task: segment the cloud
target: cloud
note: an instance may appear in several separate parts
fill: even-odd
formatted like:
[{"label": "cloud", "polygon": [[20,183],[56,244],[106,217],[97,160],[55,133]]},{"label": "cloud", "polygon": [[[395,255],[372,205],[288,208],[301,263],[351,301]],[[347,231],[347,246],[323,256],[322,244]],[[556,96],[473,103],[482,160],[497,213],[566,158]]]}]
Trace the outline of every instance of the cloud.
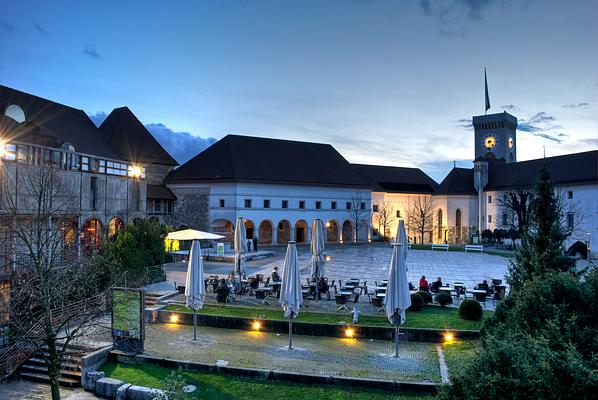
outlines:
[{"label": "cloud", "polygon": [[82,53],[92,58],[98,59],[102,58],[95,48],[95,45],[91,44],[83,44],[84,48],[82,51]]},{"label": "cloud", "polygon": [[187,161],[207,148],[219,140],[212,137],[205,138],[194,135],[188,132],[181,131],[177,132],[172,130],[162,123],[152,123],[144,125],[165,149],[181,164]]},{"label": "cloud", "polygon": [[16,27],[4,21],[0,21],[0,30],[1,30],[7,33],[13,33],[16,29]]},{"label": "cloud", "polygon": [[39,23],[35,22],[34,25],[35,28],[37,32],[44,35],[48,33],[46,31]]},{"label": "cloud", "polygon": [[573,104],[566,104],[562,106],[563,108],[572,109],[586,109],[589,107],[589,103],[585,102],[579,102],[581,103]]},{"label": "cloud", "polygon": [[512,104],[508,104],[500,107],[501,109],[512,112],[517,112],[521,110],[516,106]]},{"label": "cloud", "polygon": [[[198,154],[217,141],[217,139],[212,137],[203,138],[188,132],[180,131],[174,131],[162,123],[150,123],[145,125],[146,128],[154,137],[168,152],[175,159],[181,164]],[[101,111],[88,115],[95,125],[99,127],[108,116],[105,112]]]},{"label": "cloud", "polygon": [[518,125],[517,130],[523,132],[532,134],[534,136],[541,137],[557,143],[560,143],[569,135],[558,131],[564,128],[561,125],[555,124],[556,118],[544,112],[538,112],[529,119],[528,120],[520,119]]},{"label": "cloud", "polygon": [[463,118],[456,121],[456,126],[462,128],[466,130],[470,130],[473,129],[472,120],[469,118]]},{"label": "cloud", "polygon": [[420,0],[420,6],[425,16],[430,17],[438,18],[441,25],[439,32],[440,35],[448,38],[455,37],[465,37],[467,33],[466,25],[472,21],[482,21],[485,17],[485,13],[488,8],[497,4],[507,4],[506,0],[451,0],[440,2],[433,2],[429,0]]}]

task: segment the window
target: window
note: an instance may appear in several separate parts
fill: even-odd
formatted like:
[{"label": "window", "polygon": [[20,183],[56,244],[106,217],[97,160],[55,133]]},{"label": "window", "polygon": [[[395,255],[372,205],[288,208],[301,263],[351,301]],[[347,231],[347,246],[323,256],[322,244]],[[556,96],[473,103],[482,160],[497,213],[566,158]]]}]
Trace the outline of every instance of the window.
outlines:
[{"label": "window", "polygon": [[335,210],[336,208],[337,210],[337,203],[336,201],[332,201],[331,204],[331,209]]},{"label": "window", "polygon": [[567,216],[567,227],[568,229],[572,229],[574,226],[574,214],[572,213],[568,213]]},{"label": "window", "polygon": [[490,215],[488,215],[488,223],[492,223],[492,216]]},{"label": "window", "polygon": [[347,210],[351,210],[352,209],[352,205],[351,202],[346,202],[346,208]]},{"label": "window", "polygon": [[219,199],[219,206],[220,208],[224,208],[225,206],[225,199]]},{"label": "window", "polygon": [[156,198],[154,205],[155,203],[154,212],[159,213],[161,212],[161,200],[157,199]]},{"label": "window", "polygon": [[97,177],[93,176],[90,179],[90,208],[93,210],[97,210]]},{"label": "window", "polygon": [[304,200],[300,200],[299,203],[299,207],[300,209],[304,209],[305,207],[305,202]]},{"label": "window", "polygon": [[270,208],[270,200],[268,199],[264,199],[263,202],[263,208],[268,209],[266,208]]},{"label": "window", "polygon": [[573,191],[568,191],[567,194],[568,199],[573,199]]},{"label": "window", "polygon": [[282,205],[281,205],[283,209],[287,209],[288,207],[288,200],[282,200]]},{"label": "window", "polygon": [[401,218],[401,211],[399,210],[396,211],[396,216],[397,218]]},{"label": "window", "polygon": [[492,197],[490,194],[488,197],[488,203],[491,204],[492,202]]},{"label": "window", "polygon": [[252,200],[250,199],[245,199],[244,202],[244,208],[251,208],[252,206]]},{"label": "window", "polygon": [[361,202],[360,204],[360,208],[361,210],[365,210],[366,203],[365,202]]},{"label": "window", "polygon": [[315,208],[317,209],[321,209],[321,201],[316,201],[315,204]]},{"label": "window", "polygon": [[372,206],[372,211],[374,212],[378,212],[378,206],[379,205],[375,204],[373,205]]}]

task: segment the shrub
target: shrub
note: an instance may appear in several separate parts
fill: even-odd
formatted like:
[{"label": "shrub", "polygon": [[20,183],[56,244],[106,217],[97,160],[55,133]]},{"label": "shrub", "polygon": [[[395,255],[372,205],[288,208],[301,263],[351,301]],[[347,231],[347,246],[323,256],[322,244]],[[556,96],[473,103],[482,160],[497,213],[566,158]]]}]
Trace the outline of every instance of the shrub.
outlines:
[{"label": "shrub", "polygon": [[463,319],[476,321],[481,319],[483,313],[482,308],[479,302],[475,300],[471,299],[466,299],[460,304],[459,309],[459,314]]},{"label": "shrub", "polygon": [[410,311],[419,311],[423,308],[424,304],[424,298],[418,293],[413,293],[410,295],[411,301],[411,305],[409,308]]},{"label": "shrub", "polygon": [[433,299],[432,300],[432,296],[429,292],[423,291],[418,291],[417,294],[421,295],[423,299],[425,304],[431,303]]},{"label": "shrub", "polygon": [[447,304],[452,304],[452,298],[450,294],[445,292],[441,292],[435,296],[435,301],[440,304],[440,306],[444,308]]}]

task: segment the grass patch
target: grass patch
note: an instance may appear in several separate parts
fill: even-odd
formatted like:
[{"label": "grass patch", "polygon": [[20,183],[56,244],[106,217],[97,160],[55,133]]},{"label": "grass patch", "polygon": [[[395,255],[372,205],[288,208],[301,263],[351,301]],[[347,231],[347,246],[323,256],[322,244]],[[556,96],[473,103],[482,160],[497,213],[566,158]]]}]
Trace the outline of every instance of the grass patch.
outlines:
[{"label": "grass patch", "polygon": [[[347,388],[325,385],[311,385],[286,382],[253,380],[253,379],[216,374],[184,371],[183,375],[186,381],[197,386],[197,390],[192,395],[192,399],[253,400],[263,398],[281,398],[286,400],[303,399],[355,400],[360,399],[375,400],[390,399],[413,400],[432,400],[432,395],[403,395],[372,389]],[[141,364],[133,365],[108,362],[102,367],[102,371],[109,377],[122,380],[131,384],[155,388],[161,388],[163,379],[170,373],[171,369],[149,364]]]},{"label": "grass patch", "polygon": [[445,343],[442,345],[446,363],[449,371],[449,375],[453,375],[457,371],[463,368],[465,364],[469,362],[474,358],[476,353],[481,347],[481,342],[476,340],[470,341],[456,341],[452,343]]},{"label": "grass patch", "polygon": [[[499,256],[510,259],[514,258],[514,253],[507,253],[498,251],[488,250],[484,249],[483,254]],[[432,250],[431,245],[411,245],[411,250]],[[449,246],[449,252],[465,252],[465,248],[461,246]],[[475,254],[479,254],[478,250],[469,252],[470,253]],[[440,249],[436,250],[442,252],[447,250]]]},{"label": "grass patch", "polygon": [[[458,314],[458,308],[443,308],[435,306],[425,306],[420,312],[407,311],[406,323],[401,326],[407,328],[449,329],[458,330],[480,330],[484,320],[492,315],[493,311],[484,311],[481,321],[470,321],[462,319]],[[236,317],[253,319],[284,320],[282,308],[268,308],[233,306],[225,306],[205,305],[199,314]],[[338,324],[350,322],[352,317],[348,314],[302,311],[296,319],[295,323],[307,323]],[[392,326],[384,315],[360,315],[359,326],[391,327]],[[184,312],[191,312],[183,305],[168,305],[165,310]]]}]

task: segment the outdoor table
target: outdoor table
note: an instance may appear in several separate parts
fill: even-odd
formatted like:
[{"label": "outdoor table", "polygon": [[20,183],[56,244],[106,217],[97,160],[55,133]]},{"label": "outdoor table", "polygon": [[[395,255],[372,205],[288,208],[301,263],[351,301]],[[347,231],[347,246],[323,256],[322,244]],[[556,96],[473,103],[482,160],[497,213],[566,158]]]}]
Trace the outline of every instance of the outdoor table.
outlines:
[{"label": "outdoor table", "polygon": [[353,291],[352,291],[341,290],[337,293],[344,296],[351,296],[353,293]]},{"label": "outdoor table", "polygon": [[447,286],[443,286],[438,288],[439,292],[446,292],[450,294],[451,291],[452,293],[452,288],[451,288]]},{"label": "outdoor table", "polygon": [[386,297],[386,293],[379,293],[375,295],[377,296],[375,297],[384,298]]},{"label": "outdoor table", "polygon": [[475,299],[481,302],[485,302],[487,293],[486,290],[482,290],[474,289],[474,290],[469,293],[473,293]]},{"label": "outdoor table", "polygon": [[387,290],[387,286],[379,286],[374,288],[376,289],[374,290],[379,291],[385,291]]}]

